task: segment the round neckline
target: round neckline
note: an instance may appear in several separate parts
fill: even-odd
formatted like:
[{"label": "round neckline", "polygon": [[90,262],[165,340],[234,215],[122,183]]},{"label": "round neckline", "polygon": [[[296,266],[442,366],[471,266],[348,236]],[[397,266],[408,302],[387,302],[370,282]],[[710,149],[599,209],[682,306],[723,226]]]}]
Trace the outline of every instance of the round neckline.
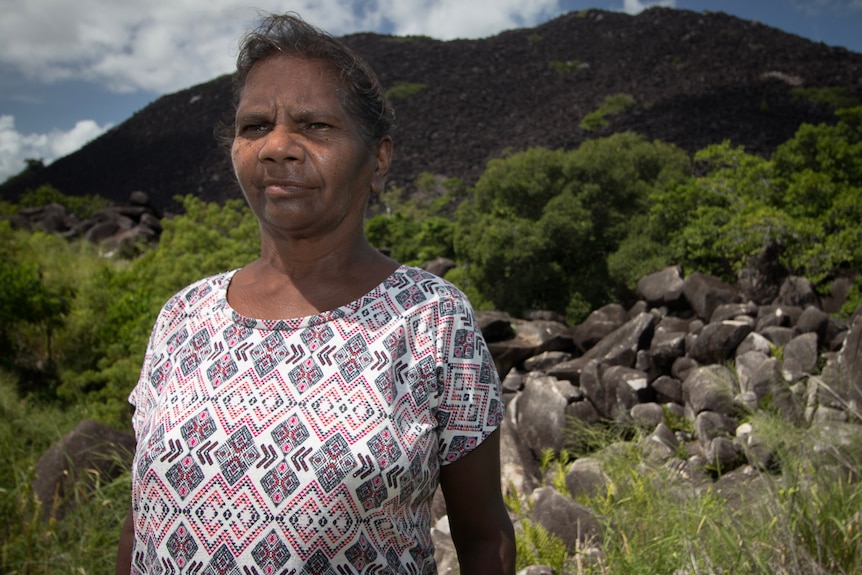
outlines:
[{"label": "round neckline", "polygon": [[284,319],[263,319],[246,316],[233,308],[228,299],[227,294],[231,281],[240,268],[225,273],[220,286],[224,312],[230,316],[232,322],[244,327],[266,331],[277,331],[292,330],[327,323],[347,316],[359,309],[364,299],[378,297],[386,283],[390,281],[395,275],[405,273],[408,268],[405,264],[399,264],[397,268],[367,293],[352,301],[338,307],[311,315]]}]

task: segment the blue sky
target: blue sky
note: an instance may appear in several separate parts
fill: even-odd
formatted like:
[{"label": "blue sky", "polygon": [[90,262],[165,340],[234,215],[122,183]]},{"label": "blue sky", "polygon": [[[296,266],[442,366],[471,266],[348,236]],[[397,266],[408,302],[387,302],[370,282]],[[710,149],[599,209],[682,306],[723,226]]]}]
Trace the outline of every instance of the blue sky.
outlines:
[{"label": "blue sky", "polygon": [[726,13],[762,23],[816,41],[862,53],[862,0],[287,0],[259,0],[253,5],[239,0],[43,0],[0,0],[0,181],[22,170],[25,158],[41,158],[48,162],[70,153],[113,126],[119,124],[156,98],[231,72],[238,39],[259,12],[292,10],[337,36],[365,30],[399,35],[422,34],[441,39],[487,37],[507,29],[535,26],[568,11],[595,8],[636,14],[651,6]]}]

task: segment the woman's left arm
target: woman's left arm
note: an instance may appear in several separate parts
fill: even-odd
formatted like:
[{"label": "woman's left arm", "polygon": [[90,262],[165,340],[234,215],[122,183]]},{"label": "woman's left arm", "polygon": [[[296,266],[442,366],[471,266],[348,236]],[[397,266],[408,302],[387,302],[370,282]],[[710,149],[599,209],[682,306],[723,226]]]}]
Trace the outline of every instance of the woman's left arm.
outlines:
[{"label": "woman's left arm", "polygon": [[445,498],[451,533],[458,557],[462,575],[515,575],[515,547],[514,530],[502,497],[500,482],[500,432],[498,428],[473,450],[456,461],[441,467],[440,476],[441,487]]}]

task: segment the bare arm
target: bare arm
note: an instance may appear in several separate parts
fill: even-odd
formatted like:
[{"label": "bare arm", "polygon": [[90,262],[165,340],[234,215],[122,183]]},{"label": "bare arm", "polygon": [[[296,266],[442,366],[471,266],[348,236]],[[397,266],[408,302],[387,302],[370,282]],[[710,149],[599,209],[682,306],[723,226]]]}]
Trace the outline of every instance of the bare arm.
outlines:
[{"label": "bare arm", "polygon": [[500,487],[500,461],[499,457],[500,433],[498,428],[474,450],[457,461],[441,467],[440,480],[446,503],[452,537],[458,556],[462,575],[515,575],[515,546],[514,531],[503,500]]},{"label": "bare arm", "polygon": [[119,546],[116,566],[115,575],[129,575],[131,568],[133,543],[134,539],[134,532],[132,514],[131,509],[124,522],[120,535]]}]

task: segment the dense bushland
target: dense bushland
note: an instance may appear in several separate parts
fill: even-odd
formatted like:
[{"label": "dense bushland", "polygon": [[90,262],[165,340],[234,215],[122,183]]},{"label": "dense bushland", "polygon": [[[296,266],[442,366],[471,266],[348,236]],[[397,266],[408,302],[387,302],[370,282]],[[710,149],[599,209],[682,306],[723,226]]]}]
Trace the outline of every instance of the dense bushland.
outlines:
[{"label": "dense bushland", "polygon": [[[767,256],[782,273],[806,276],[823,292],[837,275],[858,277],[862,260],[862,107],[844,110],[837,125],[805,125],[767,160],[725,143],[704,149],[692,158],[674,146],[625,133],[591,141],[571,151],[536,148],[492,160],[476,185],[468,189],[457,180],[425,174],[416,183],[417,193],[408,199],[397,187],[385,192],[366,225],[371,242],[405,263],[417,264],[441,256],[459,264],[446,277],[466,291],[478,309],[499,309],[518,314],[529,309],[553,309],[576,323],[594,308],[613,300],[630,303],[637,278],[672,263],[733,281]],[[28,490],[33,464],[43,450],[85,416],[124,430],[129,428],[128,394],[136,381],[149,332],[160,306],[178,289],[203,276],[244,265],[259,252],[257,224],[239,200],[215,206],[190,197],[181,199],[185,213],[165,221],[159,246],[130,261],[103,258],[94,246],[41,233],[17,231],[0,220],[0,434],[5,446],[0,474],[2,571],[15,573],[102,572],[112,556],[116,530],[126,502],[128,479],[102,486],[64,525],[42,525],[30,519],[36,504]],[[644,478],[623,476],[634,464],[620,465],[619,494],[604,503],[620,510],[613,521],[622,525],[636,517],[651,517],[659,529],[678,524],[694,552],[707,544],[721,547],[701,551],[718,562],[741,536],[739,520],[724,526],[705,501],[691,509],[653,508]],[[819,530],[823,517],[858,508],[859,484],[831,484],[801,500],[803,489],[784,484],[780,519],[793,544],[801,545],[797,530],[810,527],[815,543],[836,538]],[[609,536],[606,572],[657,572],[665,568],[655,558],[669,553],[670,535],[627,529],[625,540]],[[26,197],[66,203],[82,211],[98,206],[98,199],[71,200],[55,190],[43,189]],[[857,279],[844,311],[849,314],[862,300],[862,280]],[[738,564],[741,572],[765,572],[760,556]],[[769,531],[769,521],[746,528],[745,537],[756,537]],[[705,525],[716,530],[711,542],[698,539]],[[860,551],[858,537],[845,545],[852,552]],[[773,550],[783,542],[770,539],[763,544]],[[26,206],[1,206],[8,213]],[[102,558],[81,564],[81,556]],[[680,524],[679,513],[692,520]]]}]

